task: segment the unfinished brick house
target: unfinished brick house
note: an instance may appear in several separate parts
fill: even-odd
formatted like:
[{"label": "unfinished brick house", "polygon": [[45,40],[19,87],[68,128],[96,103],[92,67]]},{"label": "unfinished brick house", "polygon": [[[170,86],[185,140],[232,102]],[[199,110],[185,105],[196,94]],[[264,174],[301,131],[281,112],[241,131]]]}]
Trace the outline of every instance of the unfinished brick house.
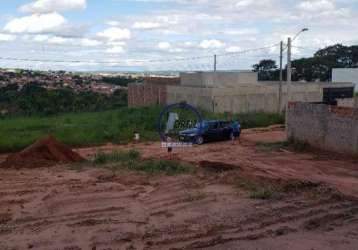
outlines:
[{"label": "unfinished brick house", "polygon": [[142,83],[133,83],[128,86],[128,107],[140,107],[154,105],[165,105],[167,102],[167,86],[169,85],[173,86],[180,85],[180,79],[172,77],[146,77]]}]

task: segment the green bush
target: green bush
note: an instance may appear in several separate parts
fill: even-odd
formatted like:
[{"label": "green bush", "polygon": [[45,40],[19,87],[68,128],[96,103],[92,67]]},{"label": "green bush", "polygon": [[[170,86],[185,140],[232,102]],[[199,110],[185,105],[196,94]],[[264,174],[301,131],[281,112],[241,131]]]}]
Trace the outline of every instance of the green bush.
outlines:
[{"label": "green bush", "polygon": [[140,171],[151,174],[158,174],[163,173],[168,175],[172,175],[188,173],[194,172],[193,166],[175,161],[165,160],[159,160],[153,159],[141,161],[139,152],[135,150],[131,150],[127,152],[113,151],[115,152],[107,153],[100,152],[95,155],[93,162],[94,166],[101,166],[106,167],[114,171],[117,170],[123,169],[136,171]]}]

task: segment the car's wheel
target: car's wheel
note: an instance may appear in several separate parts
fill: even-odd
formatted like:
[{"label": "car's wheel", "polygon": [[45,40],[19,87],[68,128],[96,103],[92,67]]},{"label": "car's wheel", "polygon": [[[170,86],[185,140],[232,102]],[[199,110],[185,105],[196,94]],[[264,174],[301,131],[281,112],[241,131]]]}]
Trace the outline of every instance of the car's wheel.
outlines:
[{"label": "car's wheel", "polygon": [[204,138],[201,136],[197,136],[195,139],[195,143],[199,145],[202,145],[204,142]]}]

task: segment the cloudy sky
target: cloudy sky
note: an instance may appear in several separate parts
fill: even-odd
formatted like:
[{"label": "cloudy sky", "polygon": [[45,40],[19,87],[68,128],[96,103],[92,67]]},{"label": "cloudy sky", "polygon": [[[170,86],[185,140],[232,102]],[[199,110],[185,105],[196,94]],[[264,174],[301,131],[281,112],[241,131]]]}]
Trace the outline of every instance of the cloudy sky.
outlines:
[{"label": "cloudy sky", "polygon": [[[358,44],[358,0],[184,0],[1,0],[0,19],[0,67],[12,67],[43,69],[97,70],[208,70],[212,68],[214,54],[225,55],[218,57],[218,69],[248,69],[254,63],[264,58],[278,59],[279,47],[274,45],[306,27],[310,30],[302,34],[294,42],[294,58],[312,55],[316,49],[339,42],[347,45]],[[261,50],[251,50],[263,47]]]}]

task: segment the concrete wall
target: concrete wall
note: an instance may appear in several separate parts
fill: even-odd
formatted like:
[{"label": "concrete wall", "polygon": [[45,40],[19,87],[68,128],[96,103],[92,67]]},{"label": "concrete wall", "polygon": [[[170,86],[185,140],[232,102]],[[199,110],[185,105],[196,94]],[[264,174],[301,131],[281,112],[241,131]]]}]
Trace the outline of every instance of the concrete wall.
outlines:
[{"label": "concrete wall", "polygon": [[167,86],[167,104],[172,104],[182,102],[184,101],[194,106],[208,111],[212,111],[213,109],[213,104],[212,100],[213,88],[190,87],[180,86]]},{"label": "concrete wall", "polygon": [[167,88],[165,85],[143,84],[138,84],[134,83],[136,84],[129,84],[128,89],[128,106],[131,107],[138,107],[154,105],[161,104],[165,105],[167,102]]},{"label": "concrete wall", "polygon": [[[278,84],[254,84],[250,85],[245,85],[232,88],[204,88],[198,87],[168,86],[167,91],[167,103],[175,103],[183,101],[202,108],[202,109],[219,113],[228,112],[236,113],[255,112],[267,112],[271,113],[278,112],[279,108],[279,99]],[[312,85],[299,85],[293,84],[291,88],[292,93],[291,98],[292,101],[297,101],[318,102],[322,101],[322,89],[318,84]],[[287,102],[287,87],[283,85],[283,98],[280,109],[281,111],[284,109]]]},{"label": "concrete wall", "polygon": [[332,106],[321,104],[299,103],[290,103],[288,111],[287,124],[288,122],[288,137],[296,140],[306,142],[314,146],[324,149],[338,152],[355,154],[358,153],[358,109],[346,108]]},{"label": "concrete wall", "polygon": [[246,71],[239,72],[206,72],[184,73],[180,73],[181,84],[182,86],[197,87],[235,87],[243,85],[250,85],[258,83],[258,75],[256,72]]},{"label": "concrete wall", "polygon": [[350,82],[354,84],[355,86],[355,91],[358,92],[358,68],[336,68],[332,69],[332,82],[339,82],[337,83],[344,82]]}]

